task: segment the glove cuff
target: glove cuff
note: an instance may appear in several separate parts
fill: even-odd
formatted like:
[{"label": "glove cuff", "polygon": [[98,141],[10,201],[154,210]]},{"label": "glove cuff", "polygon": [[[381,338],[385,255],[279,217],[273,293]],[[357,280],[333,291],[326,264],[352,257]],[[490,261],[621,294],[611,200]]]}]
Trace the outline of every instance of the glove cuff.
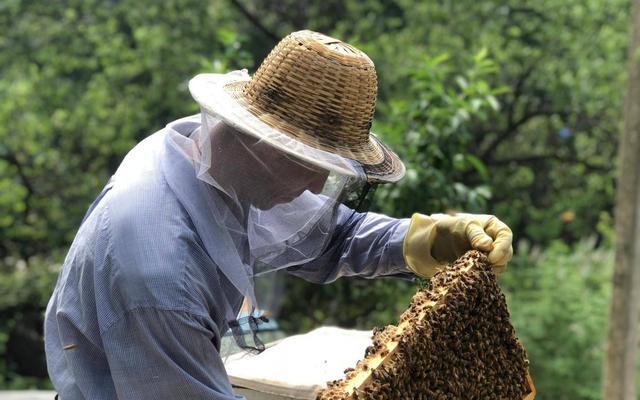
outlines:
[{"label": "glove cuff", "polygon": [[429,216],[417,213],[412,215],[410,222],[403,244],[403,255],[408,268],[417,275],[424,278],[431,278],[443,265],[434,258],[431,253],[433,243],[436,235],[435,220]]}]

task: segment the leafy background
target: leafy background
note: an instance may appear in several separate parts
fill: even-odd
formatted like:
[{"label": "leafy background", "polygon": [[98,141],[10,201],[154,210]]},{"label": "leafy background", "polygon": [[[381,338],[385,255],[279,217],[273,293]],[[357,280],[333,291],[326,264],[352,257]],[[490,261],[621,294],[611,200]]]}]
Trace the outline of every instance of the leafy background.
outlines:
[{"label": "leafy background", "polygon": [[[0,3],[0,147],[0,388],[48,387],[42,342],[42,316],[62,261],[86,208],[131,146],[172,120],[198,111],[187,90],[188,79],[198,73],[246,68],[252,73],[277,40],[292,31],[308,27],[346,40],[367,52],[376,64],[380,83],[374,131],[396,150],[408,167],[407,176],[400,184],[379,188],[373,209],[398,217],[453,210],[496,214],[513,228],[517,251],[509,270],[499,278],[507,294],[514,324],[528,351],[540,399],[597,399],[599,395],[612,261],[612,220],[618,134],[620,130],[628,31],[628,1],[613,0],[488,1],[328,0],[311,2],[254,0],[191,0],[33,1],[5,0]],[[395,320],[416,288],[410,283],[386,279],[372,281],[349,279],[323,287],[284,277],[279,325],[290,334],[326,324],[368,329]]]}]

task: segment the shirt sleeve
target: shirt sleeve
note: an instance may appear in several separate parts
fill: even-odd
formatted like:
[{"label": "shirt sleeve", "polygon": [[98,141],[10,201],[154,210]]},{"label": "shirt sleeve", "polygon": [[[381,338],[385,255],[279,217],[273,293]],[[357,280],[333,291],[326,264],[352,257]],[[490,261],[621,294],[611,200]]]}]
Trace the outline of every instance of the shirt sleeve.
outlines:
[{"label": "shirt sleeve", "polygon": [[404,260],[402,246],[409,224],[409,219],[398,219],[371,212],[365,213],[355,213],[343,206],[340,215],[335,237],[321,256],[310,262],[300,266],[288,268],[288,272],[313,283],[329,283],[343,276],[357,276],[367,278],[375,278],[381,276],[393,276],[408,279],[414,279],[414,274],[408,269]]},{"label": "shirt sleeve", "polygon": [[219,336],[217,329],[208,318],[197,316],[183,311],[163,310],[148,308],[138,308],[128,312],[102,334],[104,348],[109,364],[118,398],[143,400],[150,399],[183,399],[236,400],[245,398],[234,394],[218,350]]}]

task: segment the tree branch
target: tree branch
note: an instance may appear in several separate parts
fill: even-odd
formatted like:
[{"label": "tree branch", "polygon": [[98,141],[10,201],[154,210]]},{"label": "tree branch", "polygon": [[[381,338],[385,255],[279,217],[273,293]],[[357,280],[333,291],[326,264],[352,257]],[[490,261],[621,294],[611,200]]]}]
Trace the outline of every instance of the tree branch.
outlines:
[{"label": "tree branch", "polygon": [[31,197],[35,192],[34,188],[24,171],[23,167],[14,154],[9,153],[0,156],[4,160],[15,167],[20,178],[28,193],[28,197],[27,199]]},{"label": "tree branch", "polygon": [[498,144],[511,135],[516,128],[524,122],[520,122],[518,125],[514,124],[515,108],[522,94],[524,85],[533,72],[537,63],[537,60],[530,64],[522,74],[520,74],[513,84],[513,88],[511,92],[512,96],[512,101],[508,103],[505,112],[507,119],[506,126],[497,137],[488,144],[483,151],[480,152],[480,157],[484,160]]},{"label": "tree branch", "polygon": [[494,138],[484,149],[481,153],[480,158],[486,162],[490,161],[493,157],[492,155],[497,146],[507,139],[511,136],[517,133],[520,127],[533,118],[540,116],[547,116],[558,115],[565,116],[569,113],[565,111],[542,109],[536,109],[524,113],[517,120],[513,120],[511,116],[509,116],[509,120],[507,127]]},{"label": "tree branch", "polygon": [[280,40],[279,36],[274,33],[265,27],[257,17],[252,14],[237,0],[231,0],[231,3],[261,32],[275,43],[276,43]]}]

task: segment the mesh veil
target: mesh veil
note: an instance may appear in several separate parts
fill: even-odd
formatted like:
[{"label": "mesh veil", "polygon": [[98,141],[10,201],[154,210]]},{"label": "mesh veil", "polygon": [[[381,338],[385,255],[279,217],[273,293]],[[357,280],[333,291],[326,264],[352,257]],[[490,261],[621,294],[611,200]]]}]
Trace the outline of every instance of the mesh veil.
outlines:
[{"label": "mesh veil", "polygon": [[[244,317],[248,321],[242,321],[233,307],[227,305],[226,318],[240,347],[260,349],[264,347],[255,334],[260,319],[252,312],[257,305],[254,289],[254,277],[290,267],[302,265],[317,258],[342,235],[340,230],[349,225],[350,216],[345,221],[345,206],[340,204],[348,197],[356,197],[368,186],[365,173],[357,162],[304,145],[283,134],[279,138],[277,132],[270,132],[268,141],[261,137],[240,132],[214,115],[204,112],[188,119],[195,124],[189,136],[178,132],[169,125],[166,140],[191,163],[206,195],[207,204],[202,204],[224,238],[220,242],[220,254],[214,255],[214,260],[228,279],[245,298],[249,311]],[[242,326],[248,326],[255,342],[251,345],[244,341]],[[282,140],[283,145],[276,148],[272,145],[274,140]]]}]

